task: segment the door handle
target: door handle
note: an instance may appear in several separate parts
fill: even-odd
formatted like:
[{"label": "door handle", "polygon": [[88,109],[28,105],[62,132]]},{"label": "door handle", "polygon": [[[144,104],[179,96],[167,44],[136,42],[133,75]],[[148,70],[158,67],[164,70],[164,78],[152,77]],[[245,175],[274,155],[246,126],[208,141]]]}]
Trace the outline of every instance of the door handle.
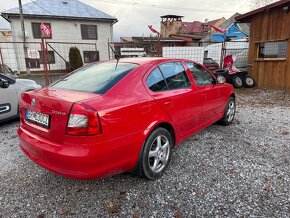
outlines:
[{"label": "door handle", "polygon": [[163,104],[166,106],[171,108],[172,106],[173,108],[173,101],[172,100],[168,100]]}]

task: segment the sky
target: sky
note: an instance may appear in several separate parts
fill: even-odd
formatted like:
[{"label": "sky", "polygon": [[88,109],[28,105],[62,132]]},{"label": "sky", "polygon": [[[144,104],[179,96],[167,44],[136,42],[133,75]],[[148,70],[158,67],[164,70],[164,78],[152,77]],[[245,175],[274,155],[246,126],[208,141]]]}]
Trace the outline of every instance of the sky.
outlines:
[{"label": "sky", "polygon": [[[139,0],[135,1],[131,0],[81,0],[82,2],[98,9],[117,18],[119,22],[114,25],[114,40],[118,42],[121,36],[149,36],[151,33],[147,26],[152,25],[158,31],[160,27],[160,16],[165,15],[177,15],[184,16],[183,21],[190,22],[197,20],[203,22],[207,19],[212,20],[223,17],[228,18],[236,12],[245,13],[251,10],[251,0]],[[18,6],[18,0],[13,0],[5,1],[1,0],[0,8],[0,12]],[[31,2],[31,0],[22,0],[22,4]],[[0,26],[3,21],[0,20]]]}]

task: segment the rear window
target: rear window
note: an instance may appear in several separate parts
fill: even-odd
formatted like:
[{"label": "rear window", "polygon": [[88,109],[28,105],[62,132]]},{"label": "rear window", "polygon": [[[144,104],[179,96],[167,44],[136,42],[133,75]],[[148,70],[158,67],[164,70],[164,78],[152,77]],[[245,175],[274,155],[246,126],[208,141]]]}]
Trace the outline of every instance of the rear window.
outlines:
[{"label": "rear window", "polygon": [[115,62],[102,62],[100,63],[94,64],[80,69],[51,85],[51,87],[58,89],[62,89],[69,90],[90,92],[98,94],[104,94],[110,89],[125,76],[139,65],[135,64],[129,63],[118,63],[117,67]]}]

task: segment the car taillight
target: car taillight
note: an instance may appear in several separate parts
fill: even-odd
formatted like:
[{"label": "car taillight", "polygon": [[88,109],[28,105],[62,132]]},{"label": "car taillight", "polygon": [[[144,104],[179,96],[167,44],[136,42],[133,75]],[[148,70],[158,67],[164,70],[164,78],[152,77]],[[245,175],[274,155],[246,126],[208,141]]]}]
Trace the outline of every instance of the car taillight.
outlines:
[{"label": "car taillight", "polygon": [[73,135],[83,136],[90,135],[96,135],[101,133],[101,128],[98,114],[95,110],[90,107],[86,105],[76,103],[75,105],[74,103],[70,112],[69,119],[67,125],[66,134]]}]

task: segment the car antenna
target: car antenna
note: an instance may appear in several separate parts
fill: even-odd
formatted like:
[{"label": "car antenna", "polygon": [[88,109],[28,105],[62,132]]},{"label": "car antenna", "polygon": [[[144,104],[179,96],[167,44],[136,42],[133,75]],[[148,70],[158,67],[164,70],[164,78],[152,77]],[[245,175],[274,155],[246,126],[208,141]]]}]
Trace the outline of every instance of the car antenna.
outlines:
[{"label": "car antenna", "polygon": [[120,56],[117,54],[116,53],[110,44],[109,45],[110,48],[114,54],[114,56],[117,62],[116,61],[115,71],[117,67],[120,59]]}]

